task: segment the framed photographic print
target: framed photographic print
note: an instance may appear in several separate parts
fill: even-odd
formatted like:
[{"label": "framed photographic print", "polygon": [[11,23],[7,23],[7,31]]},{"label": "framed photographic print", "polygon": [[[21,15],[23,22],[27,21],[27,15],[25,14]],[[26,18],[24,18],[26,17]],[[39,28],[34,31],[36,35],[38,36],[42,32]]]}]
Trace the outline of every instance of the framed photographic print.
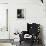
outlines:
[{"label": "framed photographic print", "polygon": [[17,18],[21,18],[19,19],[23,18],[24,20],[25,16],[25,9],[17,9]]}]

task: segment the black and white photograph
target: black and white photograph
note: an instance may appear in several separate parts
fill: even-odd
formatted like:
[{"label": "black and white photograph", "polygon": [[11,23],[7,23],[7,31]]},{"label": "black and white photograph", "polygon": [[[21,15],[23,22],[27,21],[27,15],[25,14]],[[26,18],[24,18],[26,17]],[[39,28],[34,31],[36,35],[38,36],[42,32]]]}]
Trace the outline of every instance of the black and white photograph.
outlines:
[{"label": "black and white photograph", "polygon": [[0,0],[0,46],[46,46],[46,0]]},{"label": "black and white photograph", "polygon": [[17,9],[17,18],[23,18],[23,20],[25,16],[23,15],[25,15],[24,12],[25,12],[24,9]]}]

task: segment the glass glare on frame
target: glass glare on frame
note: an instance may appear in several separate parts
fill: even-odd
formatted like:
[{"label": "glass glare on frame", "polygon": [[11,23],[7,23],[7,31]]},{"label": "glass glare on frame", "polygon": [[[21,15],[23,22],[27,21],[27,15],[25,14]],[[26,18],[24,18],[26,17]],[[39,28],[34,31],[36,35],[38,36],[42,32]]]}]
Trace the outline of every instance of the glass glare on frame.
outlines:
[{"label": "glass glare on frame", "polygon": [[17,9],[17,18],[24,18],[24,9]]}]

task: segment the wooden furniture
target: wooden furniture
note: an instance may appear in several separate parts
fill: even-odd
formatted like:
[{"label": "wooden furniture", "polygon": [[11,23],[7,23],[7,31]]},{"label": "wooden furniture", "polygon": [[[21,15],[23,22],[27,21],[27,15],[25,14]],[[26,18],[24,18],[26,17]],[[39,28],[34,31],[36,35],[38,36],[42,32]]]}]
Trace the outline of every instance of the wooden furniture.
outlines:
[{"label": "wooden furniture", "polygon": [[[31,46],[34,44],[32,43],[36,43],[35,42],[39,44],[40,39],[39,38],[40,28],[40,24],[33,23],[31,24],[27,23],[27,31],[22,31],[22,34],[18,35],[20,36],[20,45],[22,41],[29,41],[31,44]],[[25,33],[26,34],[28,34],[32,36],[31,38],[24,38]]]}]

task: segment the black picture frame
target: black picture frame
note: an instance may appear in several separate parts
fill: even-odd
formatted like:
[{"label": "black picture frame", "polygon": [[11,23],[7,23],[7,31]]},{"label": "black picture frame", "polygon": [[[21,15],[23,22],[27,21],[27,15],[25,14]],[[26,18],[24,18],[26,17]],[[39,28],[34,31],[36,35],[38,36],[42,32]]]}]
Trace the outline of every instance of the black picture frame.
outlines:
[{"label": "black picture frame", "polygon": [[24,9],[17,9],[17,18],[24,18],[25,14],[24,16]]}]

